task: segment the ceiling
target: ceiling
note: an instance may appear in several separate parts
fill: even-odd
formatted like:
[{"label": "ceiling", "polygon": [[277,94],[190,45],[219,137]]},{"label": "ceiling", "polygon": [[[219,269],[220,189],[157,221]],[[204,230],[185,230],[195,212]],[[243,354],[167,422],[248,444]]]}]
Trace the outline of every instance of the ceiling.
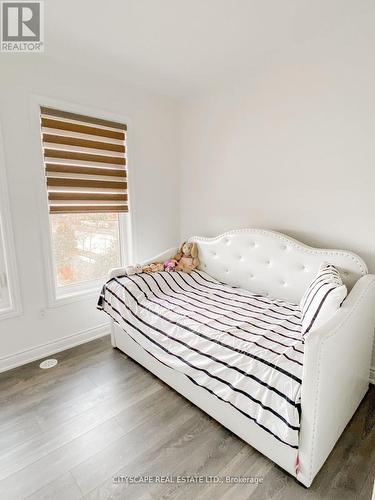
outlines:
[{"label": "ceiling", "polygon": [[106,2],[95,0],[49,0],[45,2],[46,22],[46,55],[59,60],[79,61],[80,65],[98,69],[122,81],[139,85],[173,97],[181,97],[223,80],[235,78],[239,71],[250,71],[260,65],[279,56],[283,52],[330,32],[336,26],[372,4],[372,0],[274,0],[111,0]]}]

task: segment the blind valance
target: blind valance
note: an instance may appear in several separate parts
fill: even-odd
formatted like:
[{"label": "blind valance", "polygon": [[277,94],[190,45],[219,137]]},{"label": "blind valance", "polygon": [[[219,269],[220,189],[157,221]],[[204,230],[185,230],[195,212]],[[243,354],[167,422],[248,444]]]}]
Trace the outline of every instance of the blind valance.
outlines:
[{"label": "blind valance", "polygon": [[49,206],[50,213],[128,212],[128,191],[126,161],[126,125],[120,123],[44,107],[40,108],[41,135]]}]

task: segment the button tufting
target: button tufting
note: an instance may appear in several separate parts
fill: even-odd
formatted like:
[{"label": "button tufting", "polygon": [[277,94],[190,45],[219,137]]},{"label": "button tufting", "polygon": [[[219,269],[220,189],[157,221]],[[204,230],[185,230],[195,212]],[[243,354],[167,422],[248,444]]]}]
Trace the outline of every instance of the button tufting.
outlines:
[{"label": "button tufting", "polygon": [[228,273],[229,273],[229,269],[226,269],[225,272]]},{"label": "button tufting", "polygon": [[267,265],[271,265],[271,261],[270,260],[266,260],[266,263]]},{"label": "button tufting", "polygon": [[281,249],[283,250],[287,250],[287,246],[285,245],[281,245]]},{"label": "button tufting", "polygon": [[250,279],[254,279],[254,276],[251,272],[249,276],[250,276]]}]

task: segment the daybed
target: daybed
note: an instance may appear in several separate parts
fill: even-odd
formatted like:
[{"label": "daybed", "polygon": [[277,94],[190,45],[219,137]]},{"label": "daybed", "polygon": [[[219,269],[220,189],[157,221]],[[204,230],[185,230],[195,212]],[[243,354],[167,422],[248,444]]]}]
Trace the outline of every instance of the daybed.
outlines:
[{"label": "daybed", "polygon": [[[198,243],[200,267],[190,275],[185,273],[156,273],[125,277],[123,269],[113,269],[101,295],[101,306],[112,318],[112,344],[124,352],[295,477],[304,485],[309,487],[368,389],[375,318],[375,275],[369,275],[363,259],[348,251],[315,249],[277,232],[255,229],[240,229],[212,238],[195,237],[188,240]],[[338,269],[349,292],[341,306],[327,322],[312,330],[305,339],[300,334],[301,314],[297,305],[322,262],[328,262]],[[170,249],[148,262],[167,260],[177,249]]]}]

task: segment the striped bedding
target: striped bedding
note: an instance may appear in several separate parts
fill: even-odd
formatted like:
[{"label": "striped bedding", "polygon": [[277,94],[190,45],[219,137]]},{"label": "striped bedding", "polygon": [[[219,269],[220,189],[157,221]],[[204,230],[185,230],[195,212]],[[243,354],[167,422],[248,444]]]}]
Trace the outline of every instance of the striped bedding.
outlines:
[{"label": "striped bedding", "polygon": [[177,272],[173,273],[162,272],[114,278],[106,283],[100,295],[98,307],[111,316],[132,339],[151,355],[162,363],[182,373],[194,383],[230,405],[243,415],[280,441],[293,448],[298,448],[300,417],[300,399],[303,357],[303,340],[301,332],[301,315],[298,305],[278,300],[273,300],[251,292],[219,282],[202,271],[194,271],[190,274]]}]

